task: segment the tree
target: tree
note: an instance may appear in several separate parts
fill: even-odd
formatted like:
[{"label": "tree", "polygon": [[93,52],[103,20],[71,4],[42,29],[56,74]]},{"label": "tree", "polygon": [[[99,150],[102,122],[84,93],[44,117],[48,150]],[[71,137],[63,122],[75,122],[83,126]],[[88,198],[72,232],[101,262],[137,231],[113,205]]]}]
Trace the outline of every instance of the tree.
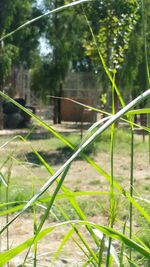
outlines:
[{"label": "tree", "polygon": [[[0,90],[5,91],[6,88],[13,88],[13,82],[10,78],[10,74],[12,73],[14,66],[19,68],[21,66],[28,68],[31,66],[35,58],[36,52],[35,52],[38,46],[39,42],[38,43],[39,36],[43,26],[43,23],[40,22],[40,24],[36,23],[30,27],[25,28],[6,39],[0,43]],[[12,1],[10,0],[0,0],[0,16],[1,20],[0,25],[0,36],[2,37],[9,32],[13,31],[18,27],[34,16],[40,15],[41,13],[34,4],[37,1],[33,0],[21,0],[23,1],[17,0]],[[0,127],[3,128],[3,117],[2,106],[1,104],[0,109]]]},{"label": "tree", "polygon": [[[7,77],[11,73],[13,65],[17,65],[18,66],[23,64],[27,67],[31,66],[34,58],[35,51],[39,44],[38,39],[43,26],[40,22],[40,24],[36,24],[25,28],[18,32],[1,42],[0,53],[0,70],[1,90],[8,84]],[[0,5],[0,15],[1,19],[0,28],[0,36],[4,36],[7,33],[12,31],[34,16],[41,14],[41,11],[37,9],[34,4],[35,0],[25,0],[21,1],[17,0],[13,1],[9,0],[1,0]]]}]

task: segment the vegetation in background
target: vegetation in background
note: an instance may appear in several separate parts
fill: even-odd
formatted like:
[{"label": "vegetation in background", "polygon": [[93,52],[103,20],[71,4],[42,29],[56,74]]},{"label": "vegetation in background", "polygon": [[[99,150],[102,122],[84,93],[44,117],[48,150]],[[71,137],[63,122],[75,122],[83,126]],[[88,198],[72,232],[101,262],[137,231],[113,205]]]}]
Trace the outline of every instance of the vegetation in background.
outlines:
[{"label": "vegetation in background", "polygon": [[[0,70],[1,90],[6,90],[13,87],[13,79],[11,78],[14,67],[24,66],[26,68],[30,68],[38,54],[37,51],[39,44],[39,38],[41,34],[44,25],[44,21],[41,21],[40,24],[35,24],[31,27],[27,27],[22,30],[21,34],[19,32],[9,38],[0,42]],[[13,1],[9,0],[1,0],[0,5],[0,15],[1,19],[0,26],[0,35],[2,38],[5,34],[14,30],[22,24],[29,20],[33,17],[40,15],[41,11],[35,6],[35,0],[24,0],[21,2],[17,0]]]}]

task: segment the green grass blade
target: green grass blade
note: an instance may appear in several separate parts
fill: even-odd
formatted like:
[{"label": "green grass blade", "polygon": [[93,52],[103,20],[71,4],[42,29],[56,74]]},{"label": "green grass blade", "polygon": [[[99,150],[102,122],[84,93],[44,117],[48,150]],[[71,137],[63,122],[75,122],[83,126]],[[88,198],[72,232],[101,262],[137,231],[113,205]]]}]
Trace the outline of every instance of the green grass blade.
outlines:
[{"label": "green grass blade", "polygon": [[[32,237],[15,248],[9,250],[9,251],[1,253],[0,256],[0,267],[4,266],[5,264],[22,252],[30,247],[33,243],[33,242],[35,239],[36,238]],[[46,229],[42,231],[41,231],[36,240],[36,242],[43,238],[43,237],[47,235],[53,231],[55,227],[52,226],[52,227]]]},{"label": "green grass blade", "polygon": [[[90,255],[91,261],[94,265],[95,262],[98,263],[98,259],[92,248],[90,246],[88,242],[88,240],[87,242],[81,233],[74,224],[70,223],[71,227],[72,227],[82,243],[87,250],[89,254],[88,257],[88,259]],[[57,207],[60,211],[66,221],[71,221],[69,217],[60,206],[57,206]],[[83,251],[84,251],[83,247],[82,250]],[[85,255],[87,256],[86,252]],[[91,228],[90,229],[91,231]],[[90,231],[89,232],[90,234]]]},{"label": "green grass blade", "polygon": [[[119,266],[120,266],[119,263],[119,259],[116,251],[113,245],[111,243],[111,247],[110,245],[109,242],[104,240],[104,244],[107,249],[109,246],[110,246],[110,253],[115,262],[116,265]],[[93,229],[93,230],[97,237],[101,240],[103,240],[103,236],[101,232],[97,229]]]},{"label": "green grass blade", "polygon": [[[149,128],[150,130],[150,114],[147,114],[147,125]],[[149,165],[150,163],[150,132],[149,134]]]},{"label": "green grass blade", "polygon": [[[56,131],[51,127],[39,118],[34,114],[24,107],[11,98],[7,95],[0,91],[0,96],[1,96],[7,100],[12,103],[16,106],[22,110],[26,113],[44,128],[51,132],[52,133],[58,138],[65,144],[69,147],[74,150],[74,148],[72,144],[65,138]],[[24,139],[21,136],[19,137],[22,139]]]},{"label": "green grass blade", "polygon": [[[134,179],[134,171],[133,173],[134,169],[134,131],[131,127],[131,161],[130,176],[130,196],[133,197],[133,193]],[[133,205],[130,201],[129,220],[130,218],[130,239],[132,238],[133,224]],[[130,260],[132,260],[132,251],[130,248]]]},{"label": "green grass blade", "polygon": [[[68,199],[70,197],[74,197],[74,198],[78,197],[89,196],[96,196],[105,195],[109,195],[109,192],[95,191],[82,191],[76,192],[68,191],[64,193],[57,194],[56,198],[57,200],[64,199]],[[47,197],[43,198],[41,198],[35,203],[45,203],[49,202],[51,197]]]},{"label": "green grass blade", "polygon": [[66,234],[57,250],[54,254],[52,259],[51,262],[51,267],[54,266],[55,262],[59,256],[60,253],[64,246],[67,242],[72,236],[74,232],[74,229],[72,228],[70,229],[69,230]]},{"label": "green grass blade", "polygon": [[[83,253],[88,259],[87,262],[82,265],[82,267],[90,266],[89,265],[90,262],[93,266],[97,267],[97,262],[96,264],[93,260],[93,257],[90,257],[83,247],[79,244],[79,241],[74,238],[72,238],[75,243]],[[86,244],[88,244],[87,241]],[[87,246],[86,248],[88,249]]]},{"label": "green grass blade", "polygon": [[40,154],[41,153],[37,153],[39,152],[33,148],[32,149],[33,151],[39,160],[40,160],[41,164],[45,167],[49,174],[53,175],[54,173],[53,169],[50,167],[50,166],[43,158]]},{"label": "green grass blade", "polygon": [[[34,228],[33,226],[34,229],[34,234],[36,235],[37,234],[37,230],[38,226],[37,222],[36,209],[34,204],[33,207],[33,215],[34,221],[33,219],[34,223],[33,222],[34,226],[33,224]],[[32,266],[36,267],[37,265],[37,258],[38,252],[37,254],[38,249],[37,244],[36,242],[34,245],[34,265]]]},{"label": "green grass blade", "polygon": [[82,222],[82,221],[78,223],[82,225],[89,225],[97,229],[106,235],[113,238],[114,239],[116,239],[122,242],[129,247],[130,247],[140,253],[147,258],[150,258],[150,249],[148,250],[143,247],[131,239],[130,239],[126,236],[124,234],[120,233],[117,231],[111,228],[105,226],[101,226],[90,222]]},{"label": "green grass blade", "polygon": [[[125,248],[125,247],[124,243],[122,243],[120,251],[120,255],[119,259],[120,267],[124,267],[123,263],[123,259]],[[123,226],[123,234],[125,235],[127,220],[127,218]]]},{"label": "green grass blade", "polygon": [[128,112],[127,111],[127,115],[135,115],[146,114],[150,114],[150,108],[145,108],[141,109],[138,109],[132,110]]},{"label": "green grass blade", "polygon": [[[14,207],[9,208],[3,211],[0,211],[0,216],[5,216],[5,215],[14,213],[22,209],[25,205],[26,204],[20,204],[22,205],[18,205]],[[7,208],[7,205],[6,206]]]},{"label": "green grass blade", "polygon": [[1,183],[6,187],[8,187],[8,184],[6,180],[4,174],[3,176],[2,172],[0,172],[0,183]]},{"label": "green grass blade", "polygon": [[[110,207],[109,208],[109,226],[113,228],[113,226],[115,218],[115,206],[114,189],[114,147],[115,129],[115,124],[113,123],[111,127],[111,135],[110,152],[111,158],[110,163],[111,161],[110,169],[111,175],[109,189],[110,187],[109,192],[110,190],[109,203]],[[114,89],[115,77],[115,72],[114,74],[112,88],[112,113],[114,116],[115,112],[115,93]],[[112,247],[111,243],[112,241],[110,237],[109,239],[109,243],[107,252],[106,267],[109,267],[110,265],[111,245]]]},{"label": "green grass blade", "polygon": [[[113,115],[109,112],[102,110],[98,108],[93,107],[77,101],[70,98],[60,97],[56,97],[52,96],[54,97],[52,98],[65,99],[72,102],[77,104],[87,109],[94,111],[98,113],[104,114],[110,116],[111,116]],[[133,122],[129,120],[129,116],[127,121],[127,119],[121,118],[120,119],[125,122],[134,127],[136,127],[144,130],[148,132],[150,132],[150,127],[148,128]],[[143,111],[143,114],[149,113],[149,110],[148,108],[146,109],[132,110],[126,113],[127,116],[130,115],[134,115],[134,112],[136,115],[136,112],[141,112],[138,114],[142,114]],[[146,112],[147,110],[148,112]],[[98,122],[97,123],[98,125]]]}]

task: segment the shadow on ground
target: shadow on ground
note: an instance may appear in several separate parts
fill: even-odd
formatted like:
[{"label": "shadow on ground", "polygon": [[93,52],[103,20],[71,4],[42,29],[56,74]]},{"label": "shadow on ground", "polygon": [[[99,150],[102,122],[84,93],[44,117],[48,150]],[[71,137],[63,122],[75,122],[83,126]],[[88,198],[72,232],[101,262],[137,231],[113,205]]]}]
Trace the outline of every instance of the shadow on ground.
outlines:
[{"label": "shadow on ground", "polygon": [[[69,148],[65,147],[65,148],[58,149],[54,151],[48,152],[42,151],[38,151],[38,152],[46,162],[50,165],[60,165],[64,163],[73,153],[73,151]],[[42,165],[41,161],[39,159],[35,153],[33,152],[31,152],[26,154],[26,158],[28,162],[37,165]]]},{"label": "shadow on ground", "polygon": [[[66,162],[73,153],[73,149],[72,151],[69,147],[62,147],[64,148],[60,148],[54,151],[47,152],[43,151],[38,151],[38,152],[46,162],[50,165],[61,165]],[[42,165],[42,163],[34,152],[30,152],[25,155],[28,162],[37,165]],[[89,149],[86,151],[86,155],[87,155],[91,154],[93,149]],[[80,156],[75,159],[77,160],[82,159],[82,157]]]}]

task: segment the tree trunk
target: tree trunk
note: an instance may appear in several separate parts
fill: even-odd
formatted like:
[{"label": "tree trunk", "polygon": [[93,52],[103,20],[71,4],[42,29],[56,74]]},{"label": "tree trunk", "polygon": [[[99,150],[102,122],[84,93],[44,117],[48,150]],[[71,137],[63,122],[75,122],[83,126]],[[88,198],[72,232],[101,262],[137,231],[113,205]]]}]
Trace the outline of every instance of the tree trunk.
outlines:
[{"label": "tree trunk", "polygon": [[[61,124],[61,118],[62,120],[61,115],[61,98],[58,98],[58,123]],[[62,82],[60,82],[59,89],[59,97],[63,96],[62,95]]]},{"label": "tree trunk", "polygon": [[[54,107],[53,122],[55,124],[61,124],[61,98],[54,98],[54,103],[53,101]],[[62,81],[59,86],[59,90],[58,97],[61,97],[62,95]]]},{"label": "tree trunk", "polygon": [[58,118],[57,113],[58,115],[57,109],[58,111],[57,104],[58,106],[58,102],[56,98],[54,98],[53,101],[53,123],[56,124],[58,123],[57,118]]}]

